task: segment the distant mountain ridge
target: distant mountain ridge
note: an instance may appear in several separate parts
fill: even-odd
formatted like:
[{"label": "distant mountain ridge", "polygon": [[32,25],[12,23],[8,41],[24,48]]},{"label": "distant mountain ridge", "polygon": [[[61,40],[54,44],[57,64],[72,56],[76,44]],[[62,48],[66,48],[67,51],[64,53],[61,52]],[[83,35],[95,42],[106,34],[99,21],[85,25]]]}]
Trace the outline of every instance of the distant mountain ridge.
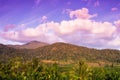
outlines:
[{"label": "distant mountain ridge", "polygon": [[37,58],[42,59],[40,60],[45,60],[62,61],[71,61],[76,62],[74,61],[79,61],[81,58],[86,59],[86,60],[92,62],[90,61],[97,62],[95,61],[111,62],[113,63],[114,62],[120,63],[120,51],[118,50],[107,49],[99,50],[91,48],[83,47],[84,46],[79,46],[67,43],[63,43],[59,42],[51,44],[47,44],[41,47],[34,48],[30,49],[30,47],[28,50],[28,46],[26,49],[24,46],[32,45],[32,47],[34,47],[33,45],[37,44],[40,42],[33,41],[23,45],[24,48],[14,48],[10,46],[2,45],[1,43],[0,48],[0,60],[3,59],[1,60],[6,60],[6,59],[18,56],[25,58],[23,59],[28,59],[32,60],[31,59],[36,57]]},{"label": "distant mountain ridge", "polygon": [[48,43],[36,41],[32,41],[25,44],[21,45],[8,45],[6,46],[11,47],[17,49],[33,49],[41,47],[48,45],[50,45]]},{"label": "distant mountain ridge", "polygon": [[[84,46],[79,46],[67,43],[53,43],[53,44],[45,46],[44,46],[40,48],[35,49],[34,53],[37,53],[33,56],[35,56],[39,57],[37,58],[49,60],[66,61],[77,61],[82,58],[83,58],[89,61],[101,61],[116,62],[120,62],[120,51],[118,50],[107,49],[99,50],[91,48],[83,47]],[[31,53],[32,57],[33,55]]]}]

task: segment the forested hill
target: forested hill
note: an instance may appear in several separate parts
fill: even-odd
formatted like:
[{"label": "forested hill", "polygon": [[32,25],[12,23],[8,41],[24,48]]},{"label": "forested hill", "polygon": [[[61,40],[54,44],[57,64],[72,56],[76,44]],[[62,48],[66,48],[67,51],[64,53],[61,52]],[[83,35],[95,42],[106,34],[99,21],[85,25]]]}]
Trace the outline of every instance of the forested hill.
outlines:
[{"label": "forested hill", "polygon": [[53,43],[55,44],[48,45],[34,49],[16,49],[11,47],[7,47],[7,46],[1,44],[0,47],[0,58],[3,60],[9,58],[15,57],[18,56],[26,58],[24,59],[29,59],[37,57],[38,58],[42,60],[47,60],[62,61],[77,61],[81,59],[81,58],[91,62],[92,60],[92,62],[99,61],[112,62],[116,62],[120,63],[120,51],[118,50],[107,49],[101,50],[93,49],[80,46],[78,46],[66,43]]},{"label": "forested hill", "polygon": [[115,50],[109,49],[100,50],[89,48],[84,47],[80,46],[78,46],[66,43],[55,43],[53,44],[39,48],[35,49],[34,53],[36,54],[34,55],[42,59],[59,60],[57,61],[62,60],[66,61],[68,60],[77,61],[82,58],[87,60],[90,61],[105,61],[116,62],[120,62],[120,57],[119,59],[120,55],[120,51],[119,50]]},{"label": "forested hill", "polygon": [[50,45],[48,43],[36,41],[32,41],[25,44],[21,45],[8,45],[6,46],[11,47],[17,49],[34,49],[40,47],[44,47],[42,46]]}]

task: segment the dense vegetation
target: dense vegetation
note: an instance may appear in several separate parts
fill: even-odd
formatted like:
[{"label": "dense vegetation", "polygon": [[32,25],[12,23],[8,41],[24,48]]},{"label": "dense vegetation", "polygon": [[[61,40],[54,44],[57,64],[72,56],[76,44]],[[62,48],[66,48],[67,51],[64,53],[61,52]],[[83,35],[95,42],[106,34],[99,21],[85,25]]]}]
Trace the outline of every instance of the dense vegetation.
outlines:
[{"label": "dense vegetation", "polygon": [[[63,43],[54,43],[56,44],[47,45],[39,48],[33,49],[17,49],[0,44],[0,80],[120,80],[120,51],[118,50],[112,50],[108,49],[100,50],[92,49],[84,47],[74,45]],[[88,63],[95,63],[99,64],[99,66],[92,66]],[[105,65],[101,65],[104,61]],[[47,63],[44,61],[43,60],[49,61]],[[83,60],[85,59],[86,61]]]},{"label": "dense vegetation", "polygon": [[82,58],[83,58],[90,62],[98,62],[100,61],[105,62],[116,63],[120,63],[120,57],[119,59],[120,53],[120,51],[118,50],[114,50],[106,49],[102,50],[92,49],[84,47],[74,45],[70,44],[62,43],[56,43],[54,44],[53,44],[45,46],[35,49],[16,49],[2,45],[0,47],[0,60],[3,59],[1,60],[6,60],[15,57],[22,57],[27,60],[31,60],[33,58],[38,58],[42,60],[47,60],[62,61],[71,61],[75,62]]},{"label": "dense vegetation", "polygon": [[9,60],[11,61],[5,62],[0,62],[0,80],[120,80],[120,67],[114,66],[115,65],[100,67],[91,67],[86,64],[84,60],[80,60],[77,64],[73,64],[61,65],[56,63],[52,64],[46,64],[41,62],[37,59],[36,58],[32,60],[26,61],[24,62],[23,58],[17,58],[19,57]]},{"label": "dense vegetation", "polygon": [[[105,49],[103,50],[92,49],[84,47],[74,45],[70,44],[62,43],[57,43],[50,45],[46,46],[36,49],[35,48],[34,54],[35,52],[34,56],[36,57],[37,56],[38,58],[50,60],[52,60],[50,59],[59,61],[63,60],[66,61],[68,60],[77,61],[81,58],[84,58],[88,61],[93,61],[91,62],[98,61],[113,62],[119,63],[120,61],[120,57],[119,59],[120,53],[120,51],[116,50]],[[33,52],[31,55],[33,56]]]}]

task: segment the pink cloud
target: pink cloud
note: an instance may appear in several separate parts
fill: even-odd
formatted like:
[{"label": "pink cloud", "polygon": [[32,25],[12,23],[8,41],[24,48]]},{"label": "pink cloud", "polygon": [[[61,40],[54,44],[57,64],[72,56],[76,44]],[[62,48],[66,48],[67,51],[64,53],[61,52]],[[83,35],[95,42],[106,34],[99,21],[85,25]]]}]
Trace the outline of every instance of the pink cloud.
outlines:
[{"label": "pink cloud", "polygon": [[6,25],[4,29],[4,31],[8,31],[16,27],[14,26],[16,25],[10,24],[8,25]]},{"label": "pink cloud", "polygon": [[120,28],[120,20],[118,20],[114,22],[115,25]]},{"label": "pink cloud", "polygon": [[40,22],[46,22],[47,18],[47,16],[42,16]]},{"label": "pink cloud", "polygon": [[120,49],[120,36],[119,36],[115,38],[109,42],[108,43],[109,46],[113,45],[111,46],[117,46],[115,47],[119,46]]},{"label": "pink cloud", "polygon": [[117,29],[117,35],[120,34],[120,20],[118,20],[113,23],[116,25]]},{"label": "pink cloud", "polygon": [[107,22],[102,22],[104,23],[100,22],[96,22],[91,20],[78,19],[74,19],[76,20],[63,21],[60,23],[58,28],[60,29],[58,29],[60,34],[67,34],[72,33],[77,31],[81,32],[80,31],[84,32],[82,31],[86,31],[90,33],[90,34],[99,35],[100,38],[100,36],[103,37],[108,37],[112,35],[115,31],[116,30],[115,25],[114,27],[111,23]]},{"label": "pink cloud", "polygon": [[75,16],[75,18],[84,19],[89,19],[97,16],[97,14],[90,15],[88,9],[87,8],[83,8],[81,9],[76,10],[74,11],[70,11],[70,15],[69,13],[70,18],[74,18]]},{"label": "pink cloud", "polygon": [[113,12],[118,10],[118,8],[114,7],[110,9],[112,10],[110,11],[114,11]]},{"label": "pink cloud", "polygon": [[23,30],[17,31],[13,31],[1,32],[0,35],[2,37],[5,39],[14,41],[23,42],[27,42],[32,40],[36,40],[52,43],[53,42],[62,41],[62,39],[61,39],[56,35],[51,33],[50,31],[53,30],[54,25],[56,28],[57,26],[57,24],[52,22],[48,22],[50,23],[46,23],[38,25],[36,28],[27,28]]},{"label": "pink cloud", "polygon": [[[65,42],[70,42],[72,43],[82,41],[84,42],[81,43],[87,43],[85,42],[84,41],[88,41],[86,42],[89,43],[94,44],[94,40],[96,43],[96,40],[103,39],[111,38],[115,32],[116,31],[116,27],[109,22],[96,22],[91,20],[79,19],[73,19],[75,20],[63,21],[59,22],[61,23],[53,22],[49,22],[38,25],[36,28],[28,28],[24,30],[18,31],[14,31],[2,32],[1,35],[3,38],[10,40],[12,40],[20,42],[24,42],[28,41],[26,42],[33,40],[37,40],[47,42],[53,43],[54,42],[60,41]],[[89,41],[86,40],[90,39],[89,40]],[[69,41],[70,40],[72,41]]]},{"label": "pink cloud", "polygon": [[47,16],[42,16],[42,20],[46,20],[47,18]]},{"label": "pink cloud", "polygon": [[[69,42],[74,44],[85,45],[87,46],[92,45],[93,47],[97,46],[101,47],[115,46],[119,46],[119,42],[120,39],[118,33],[115,32],[118,31],[119,33],[118,29],[120,29],[120,20],[114,22],[114,24],[110,22],[104,21],[106,22],[99,22],[92,20],[91,19],[93,15],[91,15],[87,12],[89,12],[87,8],[83,8],[78,10],[73,11],[72,15],[69,17],[71,17],[75,16],[76,18],[69,20],[62,20],[61,22],[57,22],[51,21],[52,22],[47,22],[40,24],[37,26],[33,28],[25,28],[27,29],[16,31],[18,30],[8,30],[4,32],[0,32],[0,36],[5,39],[8,40],[16,41],[21,42],[27,42],[33,40],[35,40],[47,42],[51,43],[56,42]],[[86,15],[81,15],[84,13]],[[117,43],[118,45],[116,45]],[[70,13],[71,15],[71,12]]]}]

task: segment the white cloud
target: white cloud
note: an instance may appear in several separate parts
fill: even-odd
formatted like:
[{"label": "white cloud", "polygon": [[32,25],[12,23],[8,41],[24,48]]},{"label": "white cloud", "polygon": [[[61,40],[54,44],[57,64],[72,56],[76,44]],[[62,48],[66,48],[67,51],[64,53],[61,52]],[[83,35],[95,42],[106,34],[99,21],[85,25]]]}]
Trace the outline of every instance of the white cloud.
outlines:
[{"label": "white cloud", "polygon": [[42,22],[42,23],[47,21],[47,16],[42,16],[40,22]]},{"label": "white cloud", "polygon": [[109,42],[108,43],[109,46],[113,45],[111,46],[115,47],[113,46],[118,47],[119,46],[120,48],[120,37],[119,36]]},{"label": "white cloud", "polygon": [[[110,22],[104,21],[106,22],[99,22],[89,19],[95,16],[91,15],[90,16],[88,9],[84,8],[77,10],[70,12],[70,16],[72,19],[74,15],[76,17],[75,19],[67,20],[63,20],[60,22],[56,22],[52,21],[43,23],[33,28],[26,28],[23,30],[15,31],[0,32],[0,36],[7,40],[9,40],[21,42],[27,42],[33,40],[35,40],[47,42],[51,43],[56,42],[62,41],[63,42],[69,42],[74,44],[85,45],[89,46],[89,45],[93,47],[102,47],[107,46],[105,47],[112,46],[120,46],[120,39],[117,33],[115,32],[118,31],[119,33],[120,25],[120,20],[114,22],[114,24]],[[46,19],[45,16],[44,18]]]},{"label": "white cloud", "polygon": [[120,20],[118,20],[113,23],[118,27],[120,27]]},{"label": "white cloud", "polygon": [[42,20],[46,20],[47,18],[47,16],[42,16]]},{"label": "white cloud", "polygon": [[97,16],[97,14],[90,15],[88,9],[86,8],[81,8],[83,9],[79,9],[74,11],[70,11],[70,18],[74,18],[75,16],[75,18],[84,19],[89,19]]},{"label": "white cloud", "polygon": [[116,31],[116,27],[109,22],[102,22],[104,23],[100,22],[96,22],[91,20],[78,19],[74,19],[76,20],[62,21],[60,24],[59,29],[59,33],[62,34],[67,34],[72,33],[77,31],[81,32],[86,31],[90,34],[98,35],[100,37],[108,37],[112,36],[112,34]]},{"label": "white cloud", "polygon": [[[74,42],[77,38],[77,41],[76,42],[81,40],[81,35],[85,40],[92,38],[88,41],[95,43],[93,42],[94,40],[99,39],[111,38],[111,36],[115,33],[116,29],[116,27],[109,22],[97,22],[90,20],[78,19],[74,19],[76,20],[62,21],[59,23],[53,22],[49,22],[38,25],[36,28],[28,28],[24,30],[18,31],[14,31],[4,32],[0,35],[7,39],[9,39],[17,41],[26,41],[37,40],[44,41],[52,43],[52,42],[63,41],[69,41],[64,38],[69,36],[69,38],[69,39],[73,40],[74,39]],[[74,36],[70,36],[71,35],[73,34],[77,36],[72,37]],[[87,38],[86,36],[87,34]],[[91,40],[92,40],[93,40],[92,42]]]}]

